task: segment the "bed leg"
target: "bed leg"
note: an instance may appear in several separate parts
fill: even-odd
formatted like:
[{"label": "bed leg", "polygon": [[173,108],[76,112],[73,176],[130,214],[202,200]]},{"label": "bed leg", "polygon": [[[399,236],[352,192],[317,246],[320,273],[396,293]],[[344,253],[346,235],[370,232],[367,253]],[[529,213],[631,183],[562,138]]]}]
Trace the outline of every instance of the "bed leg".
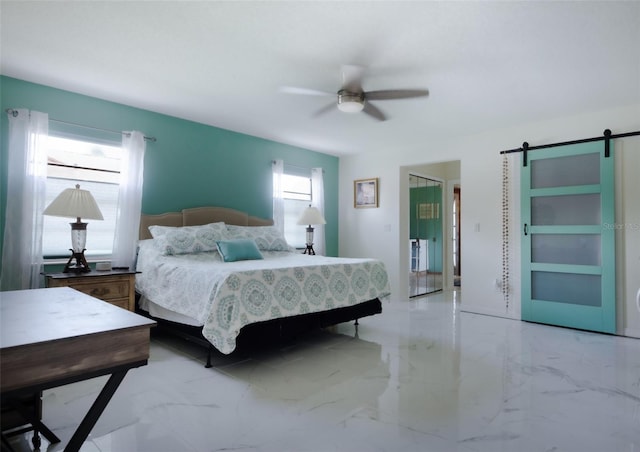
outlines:
[{"label": "bed leg", "polygon": [[355,319],[355,321],[354,325],[357,327],[359,324],[358,320],[360,319]]},{"label": "bed leg", "polygon": [[207,353],[207,362],[206,360],[205,368],[210,368],[212,367],[211,360],[213,345],[209,345]]}]

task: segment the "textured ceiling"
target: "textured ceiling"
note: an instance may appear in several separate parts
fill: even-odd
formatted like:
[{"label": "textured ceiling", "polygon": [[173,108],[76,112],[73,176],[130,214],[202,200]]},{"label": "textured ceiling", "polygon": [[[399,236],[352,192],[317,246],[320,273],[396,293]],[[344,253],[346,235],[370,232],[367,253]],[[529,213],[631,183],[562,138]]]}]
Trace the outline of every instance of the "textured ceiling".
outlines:
[{"label": "textured ceiling", "polygon": [[[522,123],[640,102],[640,2],[403,2],[387,1],[365,2],[185,2],[181,1],[107,2],[70,2],[1,1],[0,69],[2,74],[335,155],[402,148],[419,149],[427,141],[449,135],[466,135]],[[356,64],[366,66],[363,89],[428,88],[430,97],[409,100],[379,101],[375,103],[389,118],[382,123],[362,114],[347,114],[334,109],[319,117],[313,114],[333,99],[284,93],[278,89],[287,85],[336,92],[341,86],[341,65]]]}]

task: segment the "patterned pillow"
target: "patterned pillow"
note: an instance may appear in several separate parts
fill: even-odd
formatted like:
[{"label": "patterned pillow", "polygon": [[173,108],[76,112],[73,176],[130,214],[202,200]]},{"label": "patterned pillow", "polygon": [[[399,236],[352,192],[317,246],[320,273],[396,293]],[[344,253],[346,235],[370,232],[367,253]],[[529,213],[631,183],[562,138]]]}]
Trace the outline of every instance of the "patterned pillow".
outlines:
[{"label": "patterned pillow", "polygon": [[228,238],[233,239],[243,238],[248,239],[254,239],[259,249],[265,251],[290,251],[290,248],[284,237],[276,227],[272,226],[246,226],[226,225]]},{"label": "patterned pillow", "polygon": [[149,229],[156,245],[164,255],[171,255],[188,254],[212,251],[217,251],[216,241],[227,239],[227,231],[224,222],[219,222],[200,226],[171,227],[165,226],[149,226]]}]

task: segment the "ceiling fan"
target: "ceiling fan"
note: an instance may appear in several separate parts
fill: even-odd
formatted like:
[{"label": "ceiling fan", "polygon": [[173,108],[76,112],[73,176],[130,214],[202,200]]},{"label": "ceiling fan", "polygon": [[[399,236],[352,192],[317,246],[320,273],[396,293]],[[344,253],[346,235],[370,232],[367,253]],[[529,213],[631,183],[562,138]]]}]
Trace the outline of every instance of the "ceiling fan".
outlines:
[{"label": "ceiling fan", "polygon": [[281,87],[281,91],[285,93],[318,96],[337,96],[337,105],[335,101],[316,112],[314,117],[325,113],[337,106],[340,111],[348,113],[354,113],[363,112],[378,120],[383,121],[387,119],[384,113],[369,101],[374,101],[404,99],[422,97],[428,96],[429,92],[427,89],[394,89],[386,90],[364,91],[362,87],[362,77],[364,70],[363,66],[353,65],[342,65],[342,87],[335,93],[312,89],[287,86]]}]

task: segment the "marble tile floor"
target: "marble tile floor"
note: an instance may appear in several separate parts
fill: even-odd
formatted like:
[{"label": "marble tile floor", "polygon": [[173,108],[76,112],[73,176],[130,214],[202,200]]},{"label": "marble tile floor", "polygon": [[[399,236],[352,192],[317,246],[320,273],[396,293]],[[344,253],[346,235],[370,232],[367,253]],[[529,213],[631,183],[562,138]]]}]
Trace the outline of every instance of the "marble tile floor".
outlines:
[{"label": "marble tile floor", "polygon": [[[312,333],[294,343],[267,346],[258,351],[216,357],[213,369],[204,368],[204,349],[171,337],[159,336],[153,339],[149,365],[130,372],[83,446],[82,452],[279,451],[581,451],[640,452],[640,340],[584,332],[460,312],[461,292],[444,292],[406,302],[385,302],[383,314],[361,320],[357,333],[352,324],[342,324],[330,330]],[[44,395],[44,422],[66,442],[105,379],[101,378],[47,391]],[[30,434],[14,441],[17,450],[29,450]],[[59,451],[63,445],[44,446],[42,450]]]},{"label": "marble tile floor", "polygon": [[409,276],[409,297],[421,296],[431,294],[438,291],[442,291],[444,287],[443,277],[441,273],[411,272]]}]

